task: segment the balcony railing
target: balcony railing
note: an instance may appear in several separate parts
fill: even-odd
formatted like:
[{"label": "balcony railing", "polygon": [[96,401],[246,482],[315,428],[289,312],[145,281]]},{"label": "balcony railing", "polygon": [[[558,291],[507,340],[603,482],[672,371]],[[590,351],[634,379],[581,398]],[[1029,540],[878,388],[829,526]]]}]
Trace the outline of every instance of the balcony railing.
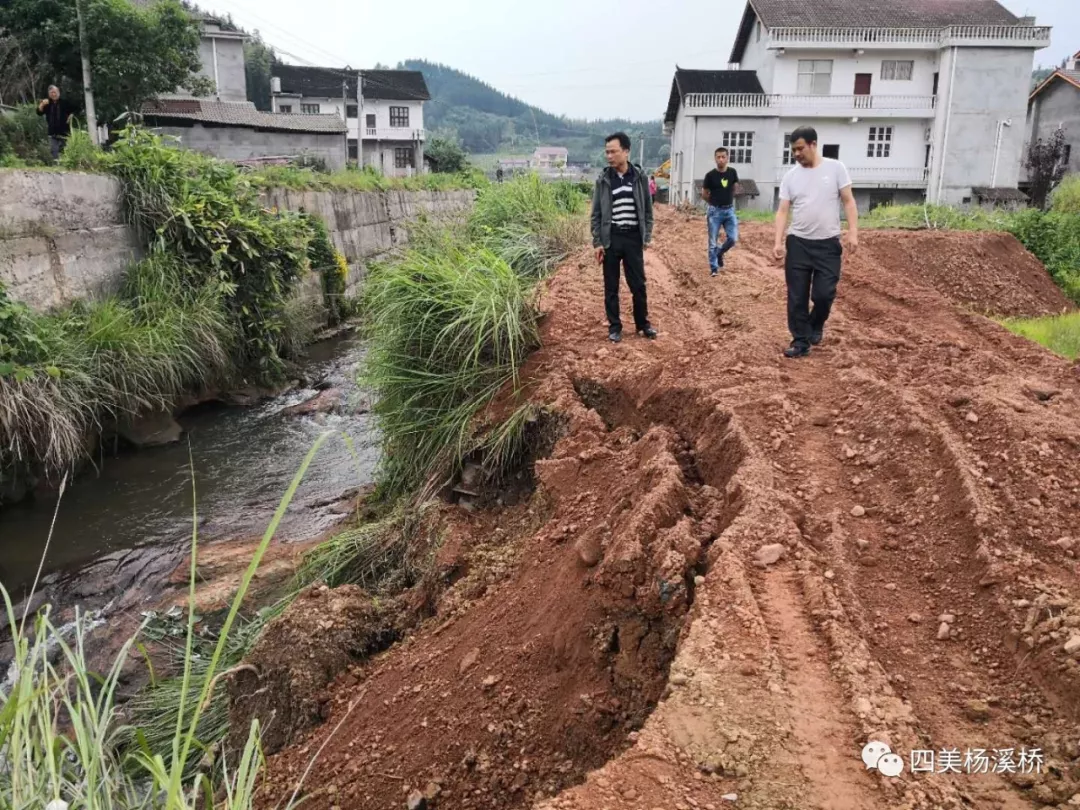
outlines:
[{"label": "balcony railing", "polygon": [[[927,184],[929,175],[929,168],[881,167],[848,167],[848,171],[854,185],[869,185],[915,187],[922,187]],[[777,166],[775,180],[779,183],[792,167],[791,165]]]},{"label": "balcony railing", "polygon": [[398,127],[366,127],[363,129],[364,139],[396,141],[425,141],[427,132],[423,129],[413,129]]},{"label": "balcony railing", "polygon": [[964,25],[939,28],[808,27],[783,27],[770,30],[771,47],[822,46],[844,45],[849,46],[884,46],[907,45],[942,47],[960,41],[1004,42],[1019,45],[1043,46],[1049,44],[1051,28],[1046,26],[1004,25]]},{"label": "balcony railing", "polygon": [[685,104],[687,108],[742,109],[773,109],[780,113],[786,108],[808,108],[825,112],[860,110],[895,111],[933,111],[936,104],[936,95],[821,95],[799,94],[734,94],[700,93],[686,95]]}]

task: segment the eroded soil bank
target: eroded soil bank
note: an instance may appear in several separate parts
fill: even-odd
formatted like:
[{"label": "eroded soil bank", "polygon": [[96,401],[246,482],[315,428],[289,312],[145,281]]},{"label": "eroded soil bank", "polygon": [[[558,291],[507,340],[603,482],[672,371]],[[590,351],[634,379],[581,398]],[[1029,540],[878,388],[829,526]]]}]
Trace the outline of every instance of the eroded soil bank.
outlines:
[{"label": "eroded soil bank", "polygon": [[[531,395],[559,425],[558,440],[535,464],[535,489],[522,503],[470,511],[444,503],[434,515],[434,575],[378,616],[360,589],[312,590],[274,627],[256,653],[259,666],[230,684],[237,712],[262,687],[281,688],[282,705],[263,704],[264,723],[280,722],[261,805],[276,807],[318,754],[302,790],[310,808],[356,810],[427,805],[438,808],[845,808],[1023,808],[1079,804],[1080,580],[1075,554],[1080,547],[1080,377],[1076,368],[971,311],[1027,314],[1059,311],[1068,303],[1016,241],[1001,236],[871,233],[845,267],[841,292],[823,344],[806,361],[785,361],[784,275],[770,260],[771,230],[750,225],[719,279],[708,278],[703,222],[664,210],[647,261],[650,307],[661,338],[607,344],[600,272],[586,253],[559,269],[545,298],[544,347],[525,368]],[[912,749],[1042,749],[1042,774],[909,774],[891,780],[863,767],[859,751],[872,736],[907,758]]]}]

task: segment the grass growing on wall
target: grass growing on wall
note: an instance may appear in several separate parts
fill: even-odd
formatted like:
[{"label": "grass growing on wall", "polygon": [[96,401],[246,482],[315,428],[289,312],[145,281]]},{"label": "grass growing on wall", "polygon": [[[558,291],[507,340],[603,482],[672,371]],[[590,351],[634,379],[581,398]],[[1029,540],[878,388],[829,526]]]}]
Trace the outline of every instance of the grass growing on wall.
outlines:
[{"label": "grass growing on wall", "polygon": [[386,177],[370,169],[349,169],[333,172],[321,172],[308,168],[289,166],[270,166],[251,172],[249,176],[252,183],[261,188],[285,188],[304,191],[350,191],[373,192],[391,190],[424,191],[446,191],[481,188],[487,185],[488,180],[479,172],[469,172],[457,174],[441,173],[431,173],[399,178]]}]

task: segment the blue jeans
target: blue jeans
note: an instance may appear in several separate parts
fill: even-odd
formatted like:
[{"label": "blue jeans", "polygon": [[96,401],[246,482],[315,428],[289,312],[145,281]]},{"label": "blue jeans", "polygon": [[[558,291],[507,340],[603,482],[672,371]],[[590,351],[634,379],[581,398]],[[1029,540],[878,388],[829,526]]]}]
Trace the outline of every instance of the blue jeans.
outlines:
[{"label": "blue jeans", "polygon": [[[708,232],[709,242],[709,260],[711,269],[717,269],[722,255],[735,246],[738,239],[738,221],[733,206],[721,207],[709,205],[707,213]],[[722,226],[726,237],[722,245],[718,244],[719,232]]]}]

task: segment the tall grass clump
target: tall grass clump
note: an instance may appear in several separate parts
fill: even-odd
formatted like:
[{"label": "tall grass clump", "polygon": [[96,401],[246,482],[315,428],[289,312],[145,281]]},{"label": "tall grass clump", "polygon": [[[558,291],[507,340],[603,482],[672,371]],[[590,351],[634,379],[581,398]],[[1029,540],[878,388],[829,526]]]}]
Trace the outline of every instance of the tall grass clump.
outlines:
[{"label": "tall grass clump", "polygon": [[526,174],[503,183],[494,184],[480,191],[469,218],[468,235],[474,240],[486,246],[522,274],[532,278],[542,277],[554,269],[555,265],[584,242],[586,235],[584,215],[588,200],[577,185],[566,181],[544,182],[537,174]]},{"label": "tall grass clump", "polygon": [[1046,213],[1028,208],[1013,215],[1009,225],[1010,232],[1045,265],[1054,280],[1074,303],[1080,306],[1080,213],[1067,213],[1055,210]]},{"label": "tall grass clump", "polygon": [[980,207],[961,209],[945,205],[925,204],[882,205],[866,215],[860,216],[859,223],[861,227],[924,230],[997,231],[1007,231],[1011,214],[1005,211],[987,210]]},{"label": "tall grass clump", "polygon": [[212,281],[195,288],[182,282],[172,260],[158,255],[130,268],[119,295],[41,315],[9,299],[0,287],[0,457],[34,461],[57,473],[85,454],[88,436],[107,419],[165,408],[181,393],[209,381],[229,378],[233,373],[234,335],[222,302],[222,291]]},{"label": "tall grass clump", "polygon": [[335,190],[369,192],[392,190],[425,191],[447,191],[482,188],[489,183],[483,173],[472,171],[454,174],[446,173],[434,173],[420,174],[409,177],[386,177],[371,167],[353,168],[332,172],[321,172],[299,166],[269,166],[251,172],[249,176],[252,183],[259,188],[286,188],[294,190],[331,191]]},{"label": "tall grass clump", "polygon": [[394,497],[415,491],[435,476],[449,472],[469,444],[473,417],[504,385],[517,380],[518,370],[528,353],[538,345],[537,310],[531,285],[490,248],[470,241],[447,238],[408,252],[400,262],[371,269],[366,283],[363,301],[363,332],[369,347],[359,381],[373,392],[383,448],[380,483],[383,494]]}]

